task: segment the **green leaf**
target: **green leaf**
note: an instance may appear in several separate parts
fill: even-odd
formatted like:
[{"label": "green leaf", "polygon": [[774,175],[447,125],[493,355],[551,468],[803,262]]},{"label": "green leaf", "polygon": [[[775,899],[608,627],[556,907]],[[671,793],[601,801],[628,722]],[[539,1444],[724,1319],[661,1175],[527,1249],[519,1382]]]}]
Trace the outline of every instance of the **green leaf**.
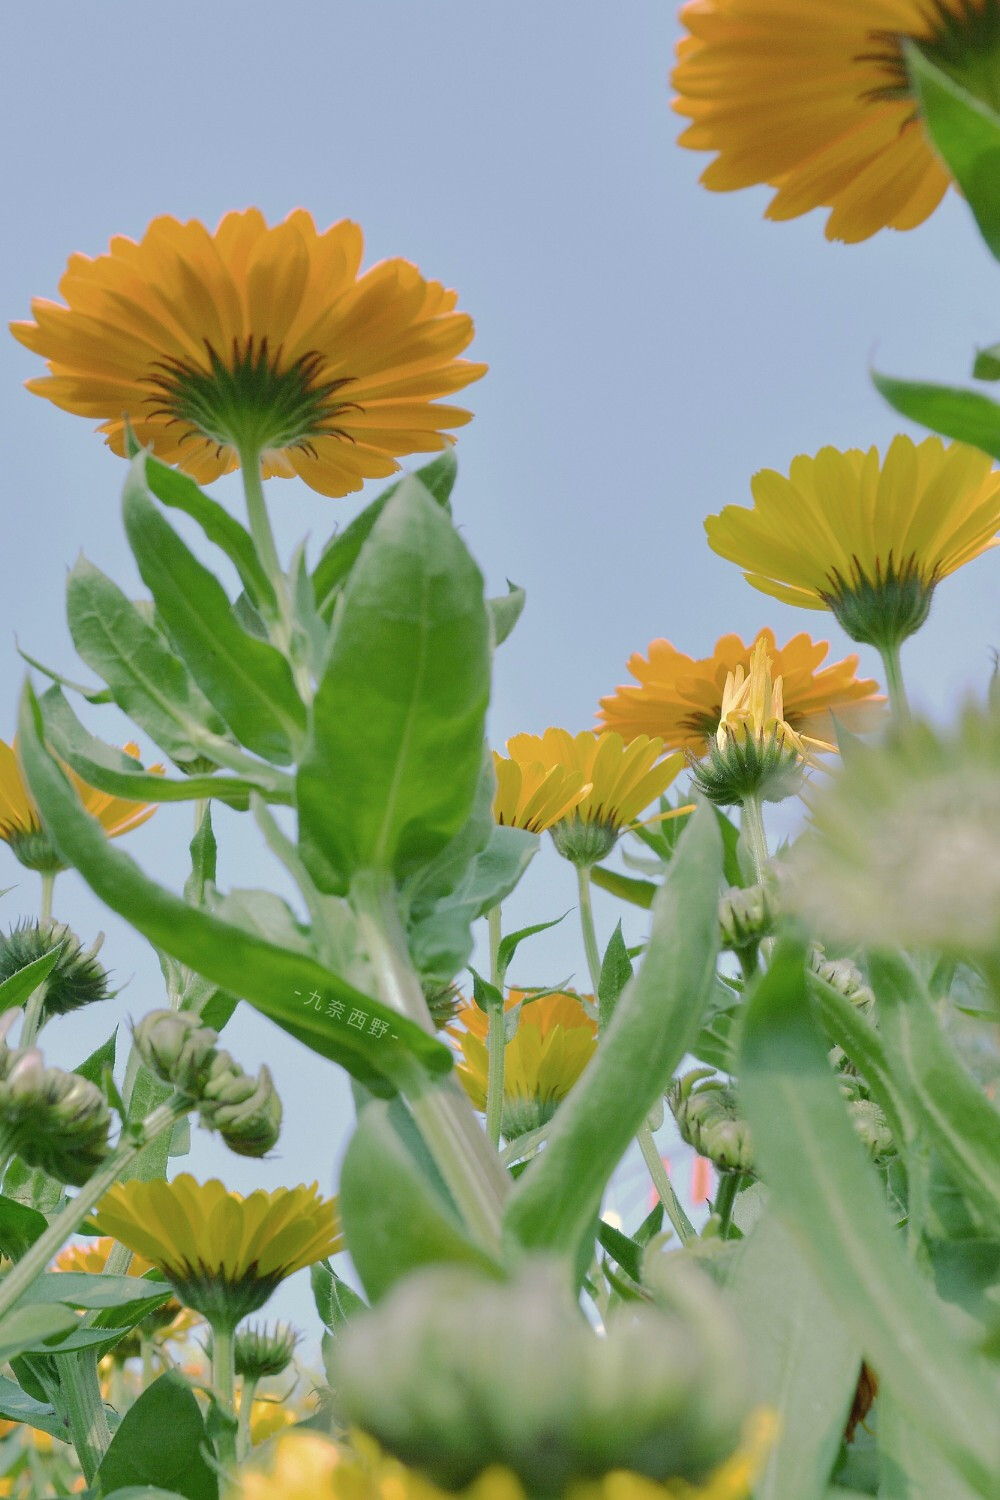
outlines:
[{"label": "green leaf", "polygon": [[19,1260],[48,1227],[48,1221],[40,1211],[11,1198],[0,1195],[0,1253],[12,1260]]},{"label": "green leaf", "polygon": [[15,972],[0,984],[0,1012],[21,1007],[45,980],[57,961],[62,947],[58,943],[55,947]]},{"label": "green leaf", "polygon": [[321,1261],[309,1268],[314,1299],[321,1321],[327,1329],[335,1330],[346,1324],[348,1320],[358,1312],[366,1309],[367,1304],[343,1279],[339,1277],[327,1261]]},{"label": "green leaf", "polygon": [[516,625],[523,611],[526,600],[525,590],[508,579],[508,591],[507,595],[486,599],[486,605],[490,620],[493,644],[494,648],[502,643],[509,637]]},{"label": "green leaf", "polygon": [[975,378],[984,381],[1000,381],[1000,343],[977,350],[972,374]]},{"label": "green leaf", "polygon": [[68,1440],[68,1429],[52,1405],[38,1400],[25,1392],[17,1383],[4,1376],[0,1376],[0,1416],[7,1420],[24,1424],[45,1432],[64,1442]]},{"label": "green leaf", "polygon": [[42,1344],[44,1340],[50,1339],[66,1333],[77,1326],[79,1320],[76,1313],[63,1304],[18,1306],[0,1319],[0,1363],[8,1362],[13,1357]]},{"label": "green leaf", "polygon": [[766,1466],[754,1490],[755,1500],[823,1500],[855,1393],[861,1361],[861,1349],[836,1308],[830,1303],[787,1231],[773,1214],[765,1214],[741,1246],[727,1289],[752,1358],[754,1399],[777,1414],[779,1437],[771,1449]]},{"label": "green leaf", "polygon": [[614,930],[603,957],[598,986],[599,1018],[599,1029],[603,1033],[610,1022],[619,999],[626,986],[633,976],[633,967],[623,938],[620,920]]},{"label": "green leaf", "polygon": [[690,822],[655,905],[649,944],[641,967],[622,995],[596,1056],[556,1114],[545,1150],[534,1159],[518,1181],[509,1201],[505,1229],[513,1243],[525,1248],[548,1249],[572,1256],[594,1223],[606,1183],[652,1107],[665,1090],[697,1029],[714,980],[718,946],[718,903],[722,857],[721,837],[711,807],[703,802]]},{"label": "green leaf", "polygon": [[449,501],[457,473],[457,462],[453,450],[448,449],[432,462],[416,471],[414,476],[405,476],[388,487],[340,532],[331,539],[322,553],[313,576],[313,584],[317,608],[321,614],[328,618],[338,591],[347,579],[378,519],[388,503],[408,477],[415,477],[446,512],[450,513]]},{"label": "green leaf", "polygon": [[633,1281],[641,1284],[643,1246],[617,1228],[600,1218],[597,1230],[598,1241]]},{"label": "green leaf", "polygon": [[500,989],[484,979],[471,965],[469,971],[473,980],[473,989],[474,1001],[481,1011],[487,1014],[494,1009],[503,1009],[504,1005],[503,995]]},{"label": "green leaf", "polygon": [[296,690],[289,663],[276,648],[244,632],[233,617],[229,599],[215,575],[196,558],[150,500],[143,481],[142,457],[130,469],[123,493],[123,513],[127,535],[141,573],[170,634],[196,682],[242,744],[255,753],[279,764],[288,764],[305,728],[306,712]]},{"label": "green leaf", "polygon": [[154,1381],[125,1414],[94,1477],[98,1496],[109,1497],[117,1490],[145,1486],[162,1486],[187,1500],[218,1500],[218,1479],[200,1450],[206,1441],[204,1421],[195,1396],[182,1376],[171,1370]]},{"label": "green leaf", "polygon": [[207,886],[214,887],[217,875],[217,845],[212,824],[211,807],[210,803],[204,807],[189,846],[191,861],[191,871],[184,885],[185,900],[196,906],[204,906]]},{"label": "green leaf", "polygon": [[117,1024],[107,1041],[99,1046],[73,1071],[98,1087],[103,1089],[105,1070],[113,1071],[116,1059]]},{"label": "green leaf", "polygon": [[1000,1113],[964,1068],[942,1030],[922,980],[902,955],[871,954],[868,969],[879,1007],[880,1026],[897,1075],[906,1090],[909,1106],[919,1122],[921,1136],[939,1153],[956,1182],[991,1232],[1000,1232]]},{"label": "green leaf", "polygon": [[66,677],[25,652],[19,645],[15,634],[15,645],[19,655],[27,664],[40,672],[53,683],[77,693],[92,704],[106,704],[114,701],[108,688],[91,688]]},{"label": "green leaf", "polygon": [[831,985],[813,973],[807,973],[807,981],[811,1002],[831,1041],[840,1046],[865,1079],[873,1096],[884,1111],[891,1130],[899,1144],[913,1140],[916,1132],[916,1122],[905,1092],[898,1081],[896,1067],[890,1060],[883,1038],[856,1006]]},{"label": "green leaf", "polygon": [[524,927],[503,937],[499,945],[498,954],[498,974],[500,985],[504,982],[509,966],[520,944],[529,937],[550,929],[561,923],[569,913],[567,912],[558,918]]},{"label": "green leaf", "polygon": [[659,886],[653,882],[628,876],[602,866],[595,866],[590,873],[593,884],[626,901],[647,910],[651,909]]},{"label": "green leaf", "polygon": [[207,538],[225,552],[237,570],[244,588],[255,605],[273,612],[277,608],[274,588],[259,560],[251,535],[224,507],[203,492],[192,478],[178,470],[165,465],[148,452],[136,459],[136,465],[144,475],[146,486],[161,502],[184,512],[199,524]]},{"label": "green leaf", "polygon": [[114,1276],[103,1273],[56,1271],[42,1273],[30,1286],[19,1301],[18,1306],[57,1303],[88,1311],[125,1307],[138,1302],[147,1302],[158,1306],[174,1294],[166,1283],[126,1275]]},{"label": "green leaf", "polygon": [[977,1492],[966,1484],[954,1467],[929,1440],[921,1424],[913,1421],[889,1393],[882,1392],[878,1405],[878,1437],[880,1478],[879,1500],[972,1500]]},{"label": "green leaf", "polygon": [[70,573],[67,582],[67,619],[76,650],[89,667],[103,678],[118,706],[180,765],[200,758],[225,734],[227,728],[162,635],[108,577],[81,556]]},{"label": "green leaf", "polygon": [[916,43],[904,40],[903,47],[909,78],[916,95],[923,123],[935,147],[958,184],[971,208],[983,238],[994,256],[1000,260],[1000,118],[983,100],[972,95],[944,71],[935,65]]},{"label": "green leaf", "polygon": [[759,1167],[776,1210],[787,1223],[827,1295],[894,1397],[952,1459],[982,1496],[995,1496],[1000,1477],[995,1437],[997,1394],[996,1375],[953,1330],[940,1301],[906,1256],[885,1212],[883,1189],[856,1136],[808,1006],[804,949],[787,941],[776,950],[769,969],[750,995],[744,1018],[739,1094],[753,1133]]},{"label": "green leaf", "polygon": [[975,446],[1000,460],[1000,405],[981,393],[931,383],[896,379],[873,372],[872,382],[893,408],[904,416],[950,438]]},{"label": "green leaf", "polygon": [[308,744],[297,777],[301,856],[320,890],[343,895],[359,870],[390,872],[400,881],[435,857],[462,828],[474,803],[481,770],[485,713],[489,695],[489,641],[481,574],[445,514],[416,478],[405,479],[377,521],[345,589],[334,624],[326,667],[315,696]]},{"label": "green leaf", "polygon": [[387,1105],[371,1102],[362,1110],[341,1168],[339,1202],[348,1248],[368,1296],[377,1301],[396,1281],[418,1267],[441,1262],[454,1262],[477,1266],[489,1271],[498,1269],[485,1251],[471,1240],[452,1206],[423,1170],[394,1127]]},{"label": "green leaf", "polygon": [[[155,945],[233,995],[241,996],[311,1048],[345,1066],[374,1090],[384,1092],[398,1058],[412,1053],[432,1072],[448,1072],[452,1061],[449,1050],[419,1027],[362,994],[309,956],[288,951],[220,920],[170,893],[145,876],[134,861],[107,841],[99,825],[86,814],[62,771],[43,745],[39,710],[29,683],[25,686],[19,722],[19,746],[33,796],[64,860],[78,869],[95,893]],[[364,1031],[350,1024],[351,1012],[365,1013]],[[379,1032],[383,1021],[388,1029],[379,1036],[370,1031],[373,1023]]]}]

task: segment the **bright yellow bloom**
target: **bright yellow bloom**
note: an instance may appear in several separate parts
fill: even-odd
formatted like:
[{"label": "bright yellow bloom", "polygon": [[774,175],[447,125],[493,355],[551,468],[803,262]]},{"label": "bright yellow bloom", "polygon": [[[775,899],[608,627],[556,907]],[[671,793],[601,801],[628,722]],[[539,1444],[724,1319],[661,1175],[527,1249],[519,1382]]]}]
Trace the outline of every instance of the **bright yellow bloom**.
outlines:
[{"label": "bright yellow bloom", "polygon": [[937,207],[951,180],[925,135],[912,95],[901,47],[906,37],[921,41],[940,62],[955,49],[973,56],[983,51],[977,29],[995,19],[994,0],[830,0],[689,0],[680,13],[687,33],[679,42],[673,82],[678,94],[673,107],[692,122],[679,137],[683,146],[718,153],[701,178],[706,187],[722,192],[764,183],[777,190],[766,212],[769,219],[786,220],[820,207],[830,208],[826,237],[856,243],[887,227],[905,231],[922,223]]},{"label": "bright yellow bloom", "polygon": [[399,455],[445,449],[453,440],[446,430],[471,420],[466,410],[436,402],[485,374],[486,367],[456,358],[474,337],[471,318],[455,311],[457,296],[401,258],[383,261],[361,274],[361,228],[346,219],[319,233],[309,212],[299,209],[270,229],[258,209],[226,214],[213,235],[200,222],[155,218],[139,243],[117,236],[101,257],[72,256],[58,288],[67,305],[37,298],[31,306],[36,321],[11,324],[14,336],[48,361],[49,375],[28,381],[28,388],[73,413],[98,419],[113,451],[124,454],[126,420],[140,442],[205,483],[238,466],[239,452],[264,454],[263,475],[299,476],[320,493],[338,497],[359,489],[365,479],[394,473]]},{"label": "bright yellow bloom", "polygon": [[[597,1025],[577,995],[566,992],[551,993],[533,1001],[528,991],[512,990],[505,1003],[506,1010],[522,1004],[517,1032],[505,1048],[504,1093],[501,1129],[510,1141],[550,1120],[559,1102],[568,1094],[593,1056],[597,1043]],[[463,1003],[456,1015],[456,1025],[449,1029],[464,1059],[456,1071],[475,1109],[486,1110],[488,1059],[487,1043],[488,1017],[475,1003]]]},{"label": "bright yellow bloom", "polygon": [[499,824],[540,833],[571,813],[592,789],[578,768],[508,759],[493,751],[497,783],[494,805],[494,816]]},{"label": "bright yellow bloom", "polygon": [[989,457],[977,449],[931,437],[916,445],[906,436],[896,436],[881,463],[877,451],[823,449],[814,457],[800,456],[792,461],[788,478],[764,469],[752,479],[753,509],[730,506],[704,523],[712,549],[745,569],[748,581],[761,591],[786,602],[814,609],[830,609],[853,639],[881,645],[886,638],[897,643],[924,623],[937,581],[996,545],[1000,519],[1000,474]]},{"label": "bright yellow bloom", "polygon": [[765,627],[748,646],[735,633],[720,638],[711,657],[697,660],[681,653],[669,642],[660,638],[649,645],[647,658],[636,652],[628,661],[628,668],[640,685],[620,685],[614,694],[601,699],[600,719],[627,739],[640,735],[658,735],[668,747],[706,754],[721,722],[726,683],[739,667],[746,676],[754,648],[763,641],[775,675],[782,679],[784,719],[800,735],[826,740],[834,736],[833,714],[855,733],[872,727],[882,715],[883,703],[874,680],[855,678],[859,658],[855,655],[819,669],[829,649],[828,642],[815,642],[806,634],[795,635],[784,647],[777,647],[773,632]]},{"label": "bright yellow bloom", "polygon": [[[43,828],[39,811],[24,778],[17,755],[16,735],[11,746],[0,739],[0,840],[7,842],[18,859],[29,868],[52,872],[63,868]],[[85,810],[98,820],[109,838],[117,837],[139,826],[150,818],[156,810],[156,806],[109,795],[90,787],[68,766],[62,767],[75,789]],[[124,746],[125,753],[138,760],[139,747],[130,741]],[[164,766],[157,764],[147,768],[152,774],[163,774]]]},{"label": "bright yellow bloom", "polygon": [[96,1209],[97,1227],[149,1259],[172,1284],[180,1300],[202,1314],[214,1326],[233,1326],[243,1317],[263,1306],[278,1284],[292,1273],[342,1248],[336,1200],[321,1199],[316,1184],[266,1192],[257,1190],[245,1198],[213,1179],[201,1185],[190,1174],[181,1174],[171,1182],[131,1180],[111,1187]]}]

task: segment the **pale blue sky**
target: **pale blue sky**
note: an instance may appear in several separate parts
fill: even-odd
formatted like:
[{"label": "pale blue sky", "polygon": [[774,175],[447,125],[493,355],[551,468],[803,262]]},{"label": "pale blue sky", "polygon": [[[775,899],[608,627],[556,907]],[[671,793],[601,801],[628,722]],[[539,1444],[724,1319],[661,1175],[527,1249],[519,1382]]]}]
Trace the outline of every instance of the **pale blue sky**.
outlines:
[{"label": "pale blue sky", "polygon": [[[765,191],[711,196],[696,184],[706,159],[678,149],[668,85],[677,9],[665,0],[635,0],[617,8],[591,0],[510,0],[502,7],[448,0],[294,0],[279,9],[264,0],[176,0],[168,9],[110,0],[88,7],[37,0],[0,16],[6,71],[1,101],[7,229],[0,246],[3,321],[28,315],[31,295],[52,296],[69,252],[100,253],[115,232],[137,237],[159,212],[215,222],[226,209],[256,204],[273,220],[304,204],[322,226],[347,215],[364,226],[368,262],[400,253],[454,287],[479,328],[472,354],[492,369],[466,396],[477,417],[461,434],[456,515],[495,592],[508,576],[528,589],[527,613],[499,659],[491,722],[494,741],[551,724],[589,727],[598,698],[625,679],[624,660],[658,634],[701,656],[721,633],[772,624],[782,640],[801,628],[848,648],[830,619],[767,601],[705,546],[702,518],[726,503],[747,501],[750,474],[824,445],[884,444],[901,426],[868,384],[868,362],[895,373],[963,379],[975,346],[1000,334],[999,281],[962,204],[953,195],[922,229],[847,248],[826,243],[819,214],[784,226],[764,222]],[[12,641],[73,673],[63,610],[64,573],[80,549],[128,589],[140,591],[117,511],[123,468],[88,427],[20,389],[41,363],[11,340],[0,341],[5,585],[0,597],[0,735],[9,739],[23,670]],[[248,1064],[271,1061],[286,1104],[287,1128],[274,1162],[243,1163],[200,1135],[191,1163],[242,1188],[315,1177],[329,1189],[348,1125],[346,1089],[327,1067],[243,1006],[227,1044]],[[1000,643],[995,558],[983,558],[941,588],[928,627],[904,654],[915,702],[941,713],[989,675],[989,646]],[[118,1001],[45,1034],[54,1059],[75,1062],[120,1019],[158,1003],[158,969],[147,947],[101,908],[72,873],[60,879],[55,909],[89,938],[102,926],[118,983],[134,976]],[[327,500],[292,482],[272,482],[275,524],[285,555],[305,530],[317,545],[362,502]],[[147,869],[177,887],[183,877],[189,812],[164,810],[128,844]],[[545,850],[510,908],[510,922],[556,915],[574,902],[572,875]],[[276,881],[243,819],[220,815],[221,884]],[[583,971],[570,921],[527,952],[511,977],[540,983]],[[32,907],[36,883],[0,848],[0,885],[21,883],[2,903],[5,923]],[[124,722],[110,709],[88,719],[108,739],[127,737]],[[239,510],[239,487],[226,480],[214,492]],[[605,938],[616,916],[602,899],[597,914]],[[301,1288],[280,1304],[304,1317]]]}]

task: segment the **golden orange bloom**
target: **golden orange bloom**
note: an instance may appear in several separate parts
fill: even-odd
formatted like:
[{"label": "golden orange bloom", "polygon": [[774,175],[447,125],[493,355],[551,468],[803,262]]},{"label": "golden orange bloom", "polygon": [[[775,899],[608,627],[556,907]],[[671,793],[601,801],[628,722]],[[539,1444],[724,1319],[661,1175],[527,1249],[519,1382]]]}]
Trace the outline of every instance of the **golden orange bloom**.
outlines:
[{"label": "golden orange bloom", "polygon": [[467,410],[438,402],[481,376],[487,367],[457,358],[474,337],[472,320],[455,310],[457,295],[401,258],[386,260],[361,273],[362,232],[346,219],[319,233],[309,212],[299,209],[271,228],[257,209],[226,214],[213,234],[199,222],[156,217],[139,243],[119,235],[98,258],[73,254],[58,288],[66,305],[39,298],[31,304],[35,321],[11,324],[15,337],[48,361],[49,374],[26,382],[29,389],[73,413],[97,419],[114,452],[124,454],[128,421],[140,443],[205,483],[262,454],[264,476],[299,476],[316,491],[336,497],[359,489],[366,478],[392,474],[401,455],[445,449],[453,440],[446,430],[470,421]]},{"label": "golden orange bloom", "polygon": [[720,638],[711,657],[697,660],[682,653],[663,638],[651,642],[646,658],[635,652],[627,666],[639,685],[620,685],[614,694],[602,699],[599,716],[606,728],[617,730],[627,740],[640,735],[658,734],[668,747],[686,750],[696,755],[705,755],[720,725],[726,682],[739,666],[748,677],[754,646],[763,641],[774,675],[783,681],[783,719],[798,735],[828,741],[836,737],[832,714],[853,732],[863,732],[878,723],[885,708],[875,680],[856,678],[857,654],[820,668],[829,650],[829,642],[814,642],[806,633],[797,634],[779,649],[772,630],[763,628],[749,645],[734,633]]},{"label": "golden orange bloom", "polygon": [[718,153],[701,178],[706,187],[722,192],[765,183],[776,190],[766,216],[783,221],[821,207],[830,209],[826,237],[855,243],[885,228],[909,230],[923,222],[938,205],[951,180],[924,132],[910,85],[901,44],[909,37],[924,44],[930,56],[945,64],[985,51],[982,30],[997,23],[994,0],[779,0],[691,0],[680,9],[686,33],[678,44],[674,108],[691,121],[679,139],[688,148]]}]

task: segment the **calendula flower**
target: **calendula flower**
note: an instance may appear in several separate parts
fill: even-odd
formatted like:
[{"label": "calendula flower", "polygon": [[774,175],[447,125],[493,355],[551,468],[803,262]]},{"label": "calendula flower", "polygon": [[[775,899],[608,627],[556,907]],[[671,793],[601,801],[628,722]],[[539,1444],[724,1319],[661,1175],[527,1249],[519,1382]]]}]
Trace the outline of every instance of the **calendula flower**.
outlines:
[{"label": "calendula flower", "polygon": [[[26,784],[17,756],[16,736],[11,746],[0,740],[0,838],[7,843],[20,862],[28,868],[52,875],[65,868],[55,851],[43,826],[37,806]],[[98,820],[109,838],[118,837],[148,820],[156,810],[155,806],[112,796],[88,786],[70,767],[63,767],[87,812]],[[139,759],[139,747],[130,741],[124,748],[126,754]],[[162,774],[164,769],[161,764],[148,767],[151,773]]]},{"label": "calendula flower", "polygon": [[320,1198],[316,1185],[254,1192],[245,1198],[213,1179],[201,1185],[190,1174],[181,1174],[171,1182],[131,1180],[111,1187],[96,1210],[97,1227],[149,1259],[170,1282],[182,1302],[202,1314],[216,1329],[231,1330],[241,1318],[261,1308],[280,1282],[295,1271],[323,1259],[342,1247],[336,1201]]},{"label": "calendula flower", "polygon": [[[504,1004],[508,1011],[521,1006],[517,1030],[505,1048],[504,1091],[501,1121],[502,1134],[510,1141],[546,1123],[580,1077],[597,1049],[597,1026],[578,995],[567,992],[550,993],[533,1000],[529,991],[512,990]],[[488,1017],[475,1003],[462,1004],[449,1031],[463,1056],[457,1074],[475,1108],[486,1109],[488,1065],[487,1039]]]},{"label": "calendula flower", "polygon": [[1000,12],[994,0],[690,0],[680,11],[686,33],[679,43],[673,82],[679,94],[673,107],[691,121],[679,139],[685,147],[718,153],[701,178],[708,188],[722,192],[764,183],[776,189],[766,216],[786,220],[820,207],[830,208],[826,237],[851,242],[864,240],[883,228],[913,229],[935,210],[951,180],[923,131],[905,63],[904,43],[914,39],[931,59],[955,76],[992,66],[1000,39]]},{"label": "calendula flower", "polygon": [[572,812],[592,789],[579,768],[573,766],[553,765],[509,759],[493,751],[497,787],[494,803],[494,815],[498,824],[525,829],[530,832],[541,833]]},{"label": "calendula flower", "polygon": [[743,804],[749,797],[778,802],[798,790],[804,765],[814,763],[816,752],[833,752],[834,745],[797,734],[784,717],[782,679],[773,675],[773,667],[764,640],[759,638],[752,651],[749,672],[739,666],[728,676],[723,695],[720,722],[706,760],[693,762],[696,783],[706,796],[720,805]]},{"label": "calendula flower", "polygon": [[403,259],[387,259],[361,274],[362,232],[346,219],[319,233],[309,212],[299,209],[271,228],[257,209],[226,214],[213,234],[197,221],[154,218],[140,242],[116,236],[104,256],[72,256],[59,287],[65,305],[38,298],[31,304],[35,321],[12,324],[14,336],[48,361],[49,375],[28,381],[28,388],[75,414],[96,418],[114,452],[125,453],[127,421],[141,444],[205,482],[263,455],[263,475],[299,476],[323,495],[339,496],[358,490],[365,479],[394,473],[399,455],[444,449],[453,440],[446,431],[471,419],[467,410],[437,402],[481,376],[487,367],[457,358],[474,336],[471,318],[455,311],[456,295]]},{"label": "calendula flower", "polygon": [[542,735],[518,734],[506,743],[510,759],[521,766],[559,772],[569,778],[577,778],[589,789],[568,811],[548,825],[558,851],[576,864],[588,866],[607,856],[622,831],[671,784],[685,762],[681,754],[662,759],[664,748],[662,739],[636,736],[627,747],[620,734],[585,731],[574,736],[562,729],[550,728]]},{"label": "calendula flower", "polygon": [[829,609],[852,639],[892,650],[926,621],[935,587],[941,579],[996,545],[1000,519],[1000,472],[980,450],[930,437],[916,445],[909,437],[896,436],[881,461],[877,449],[840,451],[826,446],[815,456],[794,458],[787,478],[773,470],[763,470],[752,479],[753,509],[730,505],[704,523],[712,549],[744,569],[748,582],[768,595],[809,609]]},{"label": "calendula flower", "polygon": [[726,682],[739,668],[747,676],[753,651],[761,642],[772,664],[772,674],[782,679],[784,720],[800,735],[828,741],[834,736],[833,716],[857,734],[874,726],[883,715],[884,704],[874,680],[855,677],[859,658],[854,655],[821,668],[830,644],[814,641],[806,634],[798,634],[780,648],[771,629],[764,628],[748,646],[735,633],[720,637],[710,658],[698,659],[685,655],[663,638],[651,642],[646,658],[635,652],[627,666],[639,685],[620,685],[614,694],[602,699],[599,714],[603,724],[628,740],[640,735],[658,735],[669,748],[685,750],[697,756],[707,754],[720,726]]}]

